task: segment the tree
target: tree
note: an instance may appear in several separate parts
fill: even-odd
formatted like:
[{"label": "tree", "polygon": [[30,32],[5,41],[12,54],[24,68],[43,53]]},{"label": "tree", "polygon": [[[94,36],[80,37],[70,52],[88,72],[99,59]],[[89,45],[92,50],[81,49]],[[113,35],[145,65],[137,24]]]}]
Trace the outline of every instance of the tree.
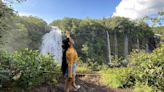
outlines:
[{"label": "tree", "polygon": [[[135,26],[136,22],[132,21],[129,20],[129,19],[121,17],[113,17],[111,18],[105,18],[101,20],[92,19],[88,18],[84,19],[66,18],[60,20],[56,20],[51,23],[52,26],[57,26],[61,29],[63,29],[62,32],[65,33],[65,31],[70,31],[71,33],[72,38],[75,40],[75,48],[76,48],[79,55],[83,61],[88,62],[97,62],[100,64],[105,63],[109,63],[106,61],[110,61],[108,59],[107,46],[108,48],[107,42],[106,31],[108,31],[109,35],[109,40],[111,44],[111,55],[114,55],[116,59],[120,57],[121,57],[125,56],[125,52],[126,53],[126,57],[132,49],[135,49],[136,44],[139,44],[141,50],[145,48],[144,40],[147,40],[147,35],[151,32],[148,26],[140,24],[142,25]],[[140,42],[138,41],[137,43],[136,39],[138,39],[142,40]],[[137,37],[136,33],[137,35],[138,33],[138,38]]]},{"label": "tree", "polygon": [[2,39],[2,35],[4,34],[5,30],[6,30],[10,27],[6,24],[9,24],[7,23],[9,19],[10,19],[13,14],[13,10],[9,8],[0,0],[0,45],[4,44],[3,40]]},{"label": "tree", "polygon": [[151,26],[153,27],[160,26],[164,24],[164,12],[157,12],[159,13],[154,15],[156,16],[145,16],[142,20],[146,22],[150,22],[152,25]]},{"label": "tree", "polygon": [[9,30],[10,26],[9,23],[10,23],[13,16],[15,16],[14,11],[13,9],[8,7],[6,4],[7,3],[12,3],[9,5],[13,5],[11,4],[15,2],[19,2],[19,3],[23,1],[26,1],[24,0],[3,0],[5,1],[0,0],[0,45],[4,44],[3,39],[2,41],[2,37],[5,31],[8,30]]}]

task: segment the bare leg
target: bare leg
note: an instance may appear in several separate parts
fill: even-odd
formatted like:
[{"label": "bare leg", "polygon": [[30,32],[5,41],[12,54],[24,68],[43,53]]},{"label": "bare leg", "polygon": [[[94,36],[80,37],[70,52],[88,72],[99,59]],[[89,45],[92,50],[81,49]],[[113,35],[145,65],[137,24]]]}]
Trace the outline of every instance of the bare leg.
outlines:
[{"label": "bare leg", "polygon": [[69,92],[69,89],[71,85],[72,82],[73,81],[68,78],[66,78],[65,87],[64,88],[64,92]]},{"label": "bare leg", "polygon": [[78,90],[80,87],[80,85],[76,85],[75,81],[76,77],[74,76],[73,75],[72,82],[72,86],[74,87],[74,91],[78,91]]},{"label": "bare leg", "polygon": [[75,80],[75,75],[73,75],[72,81],[72,85],[75,89],[76,87],[76,83],[75,82],[76,78]]}]

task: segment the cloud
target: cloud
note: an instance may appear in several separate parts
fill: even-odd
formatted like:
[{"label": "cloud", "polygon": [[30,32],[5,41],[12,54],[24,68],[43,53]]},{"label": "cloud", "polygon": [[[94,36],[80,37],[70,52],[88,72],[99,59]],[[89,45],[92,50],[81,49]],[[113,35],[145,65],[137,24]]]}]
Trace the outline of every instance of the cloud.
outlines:
[{"label": "cloud", "polygon": [[113,16],[119,16],[126,17],[132,19],[136,19],[141,18],[148,15],[154,14],[159,12],[164,11],[164,0],[121,0],[121,1],[117,7],[116,6],[116,10],[113,14]]},{"label": "cloud", "polygon": [[34,14],[22,12],[18,12],[18,15],[21,16],[33,16],[31,15],[36,16]]}]

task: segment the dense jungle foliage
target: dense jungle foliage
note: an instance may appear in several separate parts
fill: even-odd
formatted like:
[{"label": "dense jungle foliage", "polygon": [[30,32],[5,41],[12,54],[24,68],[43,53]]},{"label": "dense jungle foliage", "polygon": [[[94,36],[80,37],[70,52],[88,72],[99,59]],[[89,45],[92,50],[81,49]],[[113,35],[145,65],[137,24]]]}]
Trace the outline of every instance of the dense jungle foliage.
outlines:
[{"label": "dense jungle foliage", "polygon": [[[164,26],[155,27],[154,28],[155,23],[159,22],[158,18],[153,19],[154,25],[150,26],[143,21],[133,21],[126,18],[120,17],[115,17],[99,19],[93,19],[89,18],[83,19],[69,18],[67,17],[60,20],[53,21],[50,25],[53,26],[58,26],[62,30],[63,34],[67,31],[71,31],[71,35],[75,42],[75,47],[80,57],[77,71],[83,73],[91,73],[96,70],[96,72],[100,73],[102,78],[101,83],[114,88],[130,88],[137,92],[164,92],[164,43]],[[31,88],[39,85],[46,84],[55,86],[58,81],[57,81],[61,74],[59,66],[55,63],[55,59],[51,55],[47,56],[44,56],[39,53],[39,49],[42,41],[42,36],[46,33],[50,31],[47,23],[43,20],[39,18],[31,16],[20,16],[16,14],[14,10],[5,4],[0,0],[0,91],[5,90],[17,92]],[[147,46],[152,44],[151,40],[154,34],[161,34],[161,44],[159,44],[159,48],[157,48],[150,53],[146,52]],[[110,43],[111,47],[112,61],[116,66],[109,66],[105,63],[108,63],[107,38],[107,33],[109,33]],[[128,60],[127,66],[123,66],[121,62],[124,58]],[[15,0],[19,2],[23,0],[21,0]]]}]

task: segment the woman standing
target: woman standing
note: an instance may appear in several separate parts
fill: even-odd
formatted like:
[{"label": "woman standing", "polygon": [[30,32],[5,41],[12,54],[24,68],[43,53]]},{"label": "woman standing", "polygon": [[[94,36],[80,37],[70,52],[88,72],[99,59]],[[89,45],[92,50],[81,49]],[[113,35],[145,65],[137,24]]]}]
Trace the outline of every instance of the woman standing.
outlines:
[{"label": "woman standing", "polygon": [[[67,38],[64,42],[63,40],[64,45],[61,47],[65,47],[63,54],[63,59],[64,59],[66,60],[62,62],[62,70],[64,71],[63,74],[65,71],[66,76],[66,80],[65,85],[64,92],[69,92],[70,87],[72,86],[74,87],[74,91],[77,91],[80,87],[78,84],[77,86],[75,82],[76,70],[76,62],[78,58],[77,52],[76,51],[74,47],[74,42],[72,38],[71,38],[69,33],[67,33]],[[66,64],[64,68],[63,62],[66,62],[67,66],[66,67]]]}]

